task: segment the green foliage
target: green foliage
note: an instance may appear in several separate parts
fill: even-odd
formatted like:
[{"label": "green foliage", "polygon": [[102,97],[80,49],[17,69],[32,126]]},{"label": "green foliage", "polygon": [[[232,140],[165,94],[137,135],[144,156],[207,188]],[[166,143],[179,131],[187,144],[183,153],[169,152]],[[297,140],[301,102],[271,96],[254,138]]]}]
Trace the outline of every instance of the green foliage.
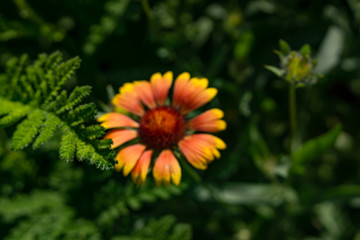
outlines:
[{"label": "green foliage", "polygon": [[39,55],[39,58],[32,64],[27,64],[27,56],[23,55],[19,60],[15,58],[8,61],[6,73],[1,76],[3,87],[0,97],[0,126],[7,126],[15,123],[26,116],[26,119],[19,123],[12,139],[11,145],[14,150],[23,149],[33,142],[33,148],[37,148],[50,140],[57,128],[61,129],[63,135],[60,147],[60,158],[66,161],[72,161],[76,158],[81,161],[87,161],[102,169],[108,169],[112,167],[114,155],[110,148],[110,144],[109,140],[99,140],[105,133],[104,129],[95,123],[96,107],[92,104],[82,104],[82,100],[91,93],[91,89],[89,86],[77,87],[68,95],[66,90],[61,90],[65,84],[74,74],[76,69],[80,67],[80,58],[74,58],[67,61],[62,61],[62,56],[58,51],[48,56],[44,54]]},{"label": "green foliage", "polygon": [[[280,185],[278,186],[271,184],[263,184],[241,183],[237,182],[235,183],[228,183],[220,187],[213,186],[213,192],[217,197],[218,201],[224,204],[241,205],[257,205],[278,206],[285,203],[290,203],[294,204],[298,202],[298,197],[296,193],[292,188]],[[208,189],[199,186],[198,191],[199,197],[205,200],[211,200],[212,197]]]},{"label": "green foliage", "polygon": [[90,239],[100,239],[99,235],[95,227],[91,223],[81,219],[74,219],[73,210],[66,206],[63,197],[56,192],[44,191],[35,191],[29,195],[21,195],[17,196],[12,199],[0,199],[0,203],[4,207],[0,210],[0,214],[7,223],[17,223],[15,227],[11,229],[10,233],[6,237],[5,239],[22,239],[26,240],[35,239]]},{"label": "green foliage", "polygon": [[27,0],[14,0],[11,1],[18,12],[23,21],[8,19],[4,16],[0,15],[0,42],[5,42],[10,41],[16,39],[27,37],[33,37],[43,41],[56,42],[62,41],[66,35],[66,31],[71,27],[71,24],[66,24],[66,20],[64,24],[55,24],[48,22],[37,13],[37,12]]},{"label": "green foliage", "polygon": [[326,133],[322,135],[315,138],[309,140],[302,145],[293,155],[293,159],[292,168],[296,171],[304,171],[304,164],[313,160],[322,155],[326,151],[333,147],[338,137],[342,130],[340,123],[332,129]]},{"label": "green foliage", "polygon": [[[170,199],[175,196],[181,195],[181,194],[187,187],[186,183],[179,186],[160,187],[154,186],[145,186],[139,189],[135,188],[135,184],[129,184],[117,194],[115,193],[120,190],[114,190],[117,186],[115,182],[110,182],[107,187],[107,188],[103,190],[104,195],[110,194],[114,195],[115,200],[110,205],[107,209],[103,209],[97,220],[99,224],[103,226],[111,224],[114,220],[122,216],[126,216],[130,214],[132,210],[137,211],[144,207],[145,204],[155,203],[160,200],[166,201]],[[117,198],[116,195],[120,195]]]},{"label": "green foliage", "polygon": [[131,237],[127,237],[119,236],[113,237],[112,240],[190,240],[192,235],[191,225],[190,227],[188,224],[176,223],[176,218],[170,215],[168,215],[156,220],[149,221],[146,225],[141,227],[141,228],[133,231]]},{"label": "green foliage", "polygon": [[86,54],[91,55],[96,51],[97,46],[104,42],[106,37],[112,33],[116,28],[119,23],[119,18],[123,16],[129,4],[129,0],[113,0],[106,3],[105,8],[105,14],[101,18],[99,24],[95,24],[91,26],[89,35],[87,36],[87,40],[83,46],[83,50]]}]

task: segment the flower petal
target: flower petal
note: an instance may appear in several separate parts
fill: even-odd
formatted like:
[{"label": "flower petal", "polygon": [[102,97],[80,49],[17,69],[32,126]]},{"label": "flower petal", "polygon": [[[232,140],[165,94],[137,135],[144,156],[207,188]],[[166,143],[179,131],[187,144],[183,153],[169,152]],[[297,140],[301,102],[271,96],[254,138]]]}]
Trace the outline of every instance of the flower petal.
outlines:
[{"label": "flower petal", "polygon": [[214,146],[218,149],[220,149],[222,150],[226,148],[226,146],[225,142],[221,139],[215,136],[208,134],[195,134],[191,136],[194,136],[200,140],[202,140]]},{"label": "flower petal", "polygon": [[191,98],[190,98],[185,106],[183,106],[182,112],[185,113],[187,113],[204,105],[210,101],[215,97],[217,93],[217,89],[213,88],[208,88],[204,90],[199,92]]},{"label": "flower petal", "polygon": [[191,78],[184,87],[184,89],[179,103],[180,107],[182,110],[187,109],[190,104],[192,103],[193,99],[197,97],[207,86],[208,84],[208,80],[204,78],[203,79],[195,78]]},{"label": "flower petal", "polygon": [[170,179],[176,185],[180,185],[181,175],[181,169],[179,164],[176,158],[170,150],[163,150],[160,154],[155,163],[153,171],[153,175],[157,184],[157,185],[161,185],[162,181],[165,185],[170,185]]},{"label": "flower petal", "polygon": [[125,127],[132,127],[136,128],[139,127],[139,123],[135,121],[129,117],[125,115],[118,113],[113,113],[108,113],[103,115],[99,118],[98,119],[99,122],[103,122],[101,125],[106,129],[116,128]]},{"label": "flower petal", "polygon": [[179,142],[179,147],[184,155],[188,161],[190,163],[195,167],[203,170],[207,168],[208,162],[212,160],[212,157],[210,149],[206,147],[199,144],[195,144],[191,141],[188,140],[190,139],[183,139],[183,140]]},{"label": "flower petal", "polygon": [[156,104],[153,92],[151,85],[148,81],[135,81],[134,84],[134,89],[142,102],[150,109],[152,109],[156,107]]},{"label": "flower petal", "polygon": [[186,72],[184,72],[178,76],[175,82],[173,96],[172,105],[175,107],[180,107],[184,99],[187,89],[186,87],[190,79],[190,74]]},{"label": "flower petal", "polygon": [[118,162],[115,166],[115,170],[120,171],[124,166],[123,172],[124,176],[127,176],[134,167],[135,165],[146,148],[147,147],[141,144],[137,144],[126,147],[118,152],[116,159]]},{"label": "flower petal", "polygon": [[138,95],[134,89],[134,84],[132,83],[125,83],[120,89],[120,93],[116,95],[115,96],[112,101],[115,106],[122,108],[136,115],[140,116],[144,115],[145,112]]},{"label": "flower petal", "polygon": [[227,148],[225,144],[221,139],[209,134],[195,134],[184,137],[184,139],[180,141],[178,145],[184,155],[189,162],[195,167],[201,169],[206,169],[208,164],[216,158],[220,158],[220,152],[216,149],[222,149]]},{"label": "flower petal", "polygon": [[204,78],[198,79],[200,78],[191,78],[190,80],[190,75],[187,73],[182,73],[176,80],[174,88],[173,102],[173,106],[181,109],[181,113],[187,113],[205,104],[211,100],[217,94],[217,90],[213,88],[208,88],[208,79]]},{"label": "flower petal", "polygon": [[140,184],[140,183],[144,184],[145,182],[149,167],[151,161],[152,153],[153,155],[153,150],[147,150],[142,154],[140,158],[137,162],[133,170],[132,169],[132,174],[131,176],[133,180],[136,184]]},{"label": "flower petal", "polygon": [[167,98],[169,90],[172,84],[173,78],[173,72],[169,71],[162,76],[160,73],[156,73],[152,75],[150,80],[152,88],[156,101],[159,105],[163,105],[165,102]]},{"label": "flower petal", "polygon": [[224,114],[220,109],[211,109],[207,111],[190,120],[188,123],[188,128],[191,129],[199,131],[210,132],[217,132],[225,129],[226,127],[226,122],[222,120],[219,119],[222,118]]},{"label": "flower petal", "polygon": [[111,147],[112,147],[112,149],[116,148],[121,145],[137,137],[138,135],[138,131],[130,129],[114,129],[116,130],[112,130],[107,133],[104,138],[107,139],[112,139],[113,143]]}]

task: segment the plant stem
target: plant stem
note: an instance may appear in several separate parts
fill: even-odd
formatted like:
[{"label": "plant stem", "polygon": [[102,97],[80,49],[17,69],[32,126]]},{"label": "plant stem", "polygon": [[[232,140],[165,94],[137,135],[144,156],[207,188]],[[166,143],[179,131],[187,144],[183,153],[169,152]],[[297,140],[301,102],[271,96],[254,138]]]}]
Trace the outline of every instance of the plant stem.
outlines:
[{"label": "plant stem", "polygon": [[6,152],[7,152],[7,145],[8,139],[6,133],[4,129],[0,129],[0,138],[1,142],[0,140],[1,144],[0,149],[0,154],[2,154]]},{"label": "plant stem", "polygon": [[296,124],[296,94],[295,89],[296,91],[295,85],[290,83],[289,86],[289,106],[290,124],[291,129],[290,142],[290,153],[292,154],[295,149],[294,150],[294,145],[296,134]]},{"label": "plant stem", "polygon": [[225,207],[228,205],[222,201],[213,187],[212,188],[209,184],[205,183],[197,173],[188,163],[184,158],[185,157],[181,156],[179,157],[181,164],[181,165],[187,172],[195,181],[197,183],[206,189],[209,193],[213,200]]},{"label": "plant stem", "polygon": [[201,178],[197,173],[188,163],[181,155],[179,158],[181,162],[181,166],[184,167],[184,168],[189,175],[195,180],[195,182],[201,185],[203,185],[203,182]]},{"label": "plant stem", "polygon": [[152,28],[153,28],[154,32],[157,32],[157,30],[153,17],[152,12],[150,6],[148,2],[148,0],[141,0],[141,3],[144,11],[149,21]]},{"label": "plant stem", "polygon": [[146,15],[147,15],[148,19],[152,19],[152,15],[151,10],[149,4],[147,0],[141,0],[142,5]]}]

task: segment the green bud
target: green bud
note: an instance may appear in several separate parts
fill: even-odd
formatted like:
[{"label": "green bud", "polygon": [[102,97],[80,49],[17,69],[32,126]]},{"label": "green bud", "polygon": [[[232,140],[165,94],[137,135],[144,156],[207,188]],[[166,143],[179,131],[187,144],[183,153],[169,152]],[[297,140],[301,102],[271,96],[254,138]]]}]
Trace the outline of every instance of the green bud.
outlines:
[{"label": "green bud", "polygon": [[280,64],[280,68],[275,67],[266,65],[265,67],[272,72],[290,83],[298,87],[308,86],[316,83],[319,76],[320,75],[314,72],[317,61],[316,59],[312,59],[311,54],[311,47],[307,44],[302,47],[299,51],[292,51],[289,45],[283,40],[279,40],[279,46],[280,50],[273,51],[279,56],[281,62]]}]

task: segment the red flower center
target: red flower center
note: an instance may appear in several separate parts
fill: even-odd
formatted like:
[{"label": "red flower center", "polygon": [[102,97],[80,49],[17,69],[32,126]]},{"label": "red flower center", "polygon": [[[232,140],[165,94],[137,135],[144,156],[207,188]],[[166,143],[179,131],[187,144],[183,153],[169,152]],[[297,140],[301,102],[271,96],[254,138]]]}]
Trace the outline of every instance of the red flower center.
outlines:
[{"label": "red flower center", "polygon": [[159,149],[163,149],[170,148],[177,144],[185,135],[186,129],[186,122],[183,116],[179,111],[173,108],[165,106],[161,106],[152,110],[147,111],[140,121],[139,133],[141,142],[150,148]]}]

